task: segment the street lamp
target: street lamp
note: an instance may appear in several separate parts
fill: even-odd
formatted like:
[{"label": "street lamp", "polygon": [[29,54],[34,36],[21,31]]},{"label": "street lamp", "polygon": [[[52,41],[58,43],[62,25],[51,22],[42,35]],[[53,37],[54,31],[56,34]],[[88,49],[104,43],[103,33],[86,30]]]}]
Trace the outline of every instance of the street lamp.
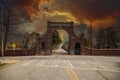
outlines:
[{"label": "street lamp", "polygon": [[2,50],[1,51],[3,57],[4,55],[4,32],[3,19],[3,12],[1,12],[1,44],[2,44],[1,48]]},{"label": "street lamp", "polygon": [[91,39],[90,37],[91,41],[90,39],[91,47],[91,51],[90,52],[92,56],[92,33],[93,35],[92,30],[92,20],[90,20],[90,31]]}]

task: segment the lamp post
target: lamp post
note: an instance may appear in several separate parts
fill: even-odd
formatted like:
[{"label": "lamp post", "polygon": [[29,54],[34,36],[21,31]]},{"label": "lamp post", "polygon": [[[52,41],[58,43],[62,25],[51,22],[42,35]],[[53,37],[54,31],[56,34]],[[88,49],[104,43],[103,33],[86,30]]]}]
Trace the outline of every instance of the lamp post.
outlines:
[{"label": "lamp post", "polygon": [[4,55],[4,32],[3,19],[3,12],[1,12],[1,45],[2,43],[1,48],[1,53],[3,57]]},{"label": "lamp post", "polygon": [[90,33],[91,37],[90,35],[90,40],[91,46],[90,44],[91,48],[90,53],[92,56],[92,20],[90,20]]}]

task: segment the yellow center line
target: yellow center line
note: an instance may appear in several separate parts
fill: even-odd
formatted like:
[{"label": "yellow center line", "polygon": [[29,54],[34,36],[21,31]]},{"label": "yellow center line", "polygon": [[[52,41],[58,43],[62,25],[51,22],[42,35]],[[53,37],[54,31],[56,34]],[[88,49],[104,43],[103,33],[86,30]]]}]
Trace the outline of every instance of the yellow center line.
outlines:
[{"label": "yellow center line", "polygon": [[73,70],[74,69],[67,69],[67,71],[71,79],[72,80],[79,80],[78,76],[76,74]]}]

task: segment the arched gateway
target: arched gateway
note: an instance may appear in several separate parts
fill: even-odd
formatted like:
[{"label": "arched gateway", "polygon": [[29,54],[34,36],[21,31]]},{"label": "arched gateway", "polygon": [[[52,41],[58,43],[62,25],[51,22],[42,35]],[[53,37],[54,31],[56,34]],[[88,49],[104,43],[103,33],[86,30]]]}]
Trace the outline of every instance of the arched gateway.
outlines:
[{"label": "arched gateway", "polygon": [[[52,36],[54,32],[54,31],[58,30],[62,30],[61,29],[66,31],[69,35],[69,45],[68,43],[69,50],[68,51],[70,55],[74,55],[75,54],[74,50],[75,51],[76,42],[77,44],[79,42],[81,45],[80,50],[82,51],[80,51],[82,55],[84,52],[84,42],[82,41],[84,41],[82,37],[81,35],[81,37],[77,37],[74,32],[74,23],[72,22],[49,22],[48,20],[47,27],[47,31],[45,35],[41,37],[37,37],[37,44],[36,51],[37,49],[37,54],[48,55],[52,54]],[[40,48],[42,46],[40,46],[44,41],[45,48],[45,52],[43,53],[41,53]]]}]

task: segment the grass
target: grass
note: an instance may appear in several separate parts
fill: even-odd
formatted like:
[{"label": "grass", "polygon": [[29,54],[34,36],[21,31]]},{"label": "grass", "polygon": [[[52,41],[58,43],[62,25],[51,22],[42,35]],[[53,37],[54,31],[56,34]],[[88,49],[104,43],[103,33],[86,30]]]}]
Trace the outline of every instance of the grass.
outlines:
[{"label": "grass", "polygon": [[0,67],[4,66],[8,63],[1,63],[0,61]]}]

